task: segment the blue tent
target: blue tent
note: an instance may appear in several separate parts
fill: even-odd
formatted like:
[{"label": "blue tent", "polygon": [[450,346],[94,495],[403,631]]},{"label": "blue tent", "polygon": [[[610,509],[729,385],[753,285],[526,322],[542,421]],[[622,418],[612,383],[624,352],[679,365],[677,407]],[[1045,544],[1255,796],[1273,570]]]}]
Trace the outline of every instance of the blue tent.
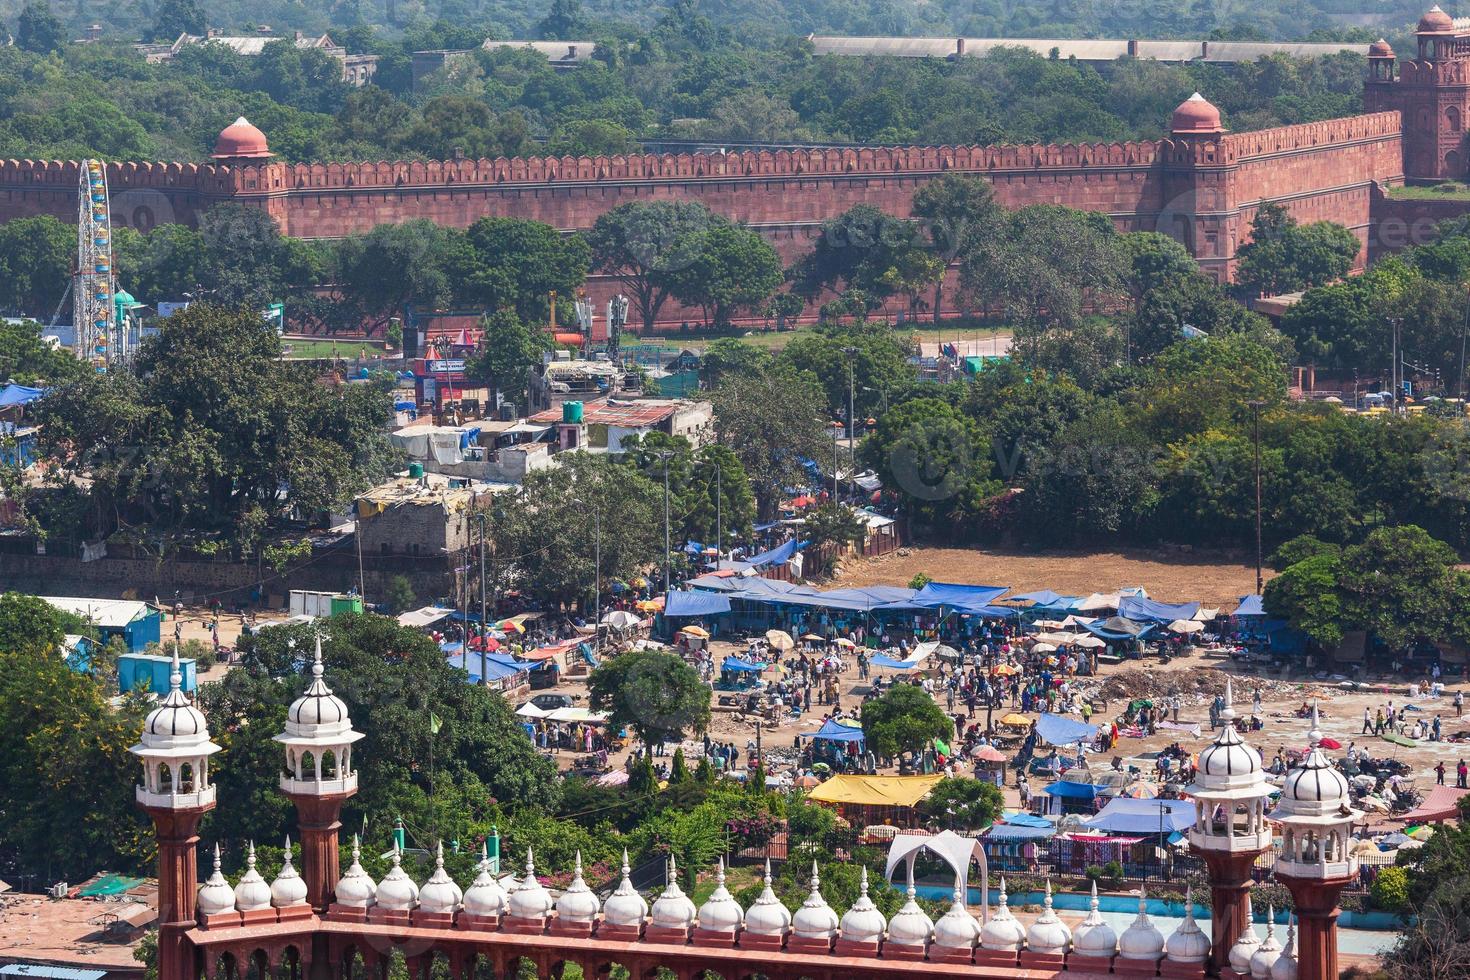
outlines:
[{"label": "blue tent", "polygon": [[1053,822],[1043,817],[1026,812],[1004,813],[1001,820],[1006,825],[1038,828],[1054,828]]},{"label": "blue tent", "polygon": [[1262,617],[1266,615],[1263,605],[1262,596],[1252,594],[1242,597],[1239,606],[1232,615],[1238,617]]},{"label": "blue tent", "polygon": [[916,606],[924,608],[952,607],[963,611],[966,606],[986,606],[1008,591],[1008,587],[999,587],[937,582],[930,582],[917,592],[910,601]]},{"label": "blue tent", "polygon": [[1109,801],[1097,815],[1084,823],[1087,829],[1127,834],[1166,834],[1187,830],[1196,823],[1196,812],[1193,802],[1182,800],[1116,798]]},{"label": "blue tent", "polygon": [[829,719],[824,724],[821,729],[813,733],[800,733],[799,738],[848,743],[853,742],[863,743],[865,737],[862,729],[850,727]]},{"label": "blue tent", "polygon": [[1041,791],[1048,795],[1068,799],[1077,799],[1090,800],[1102,793],[1108,787],[1100,785],[1073,782],[1062,779],[1047,786]]},{"label": "blue tent", "polygon": [[1098,726],[1079,722],[1056,714],[1042,713],[1036,723],[1036,732],[1045,741],[1053,745],[1068,745],[1095,737]]},{"label": "blue tent", "polygon": [[667,595],[664,613],[665,617],[696,617],[717,615],[730,612],[731,607],[729,597],[723,594],[701,591],[672,591]]},{"label": "blue tent", "polygon": [[10,384],[0,389],[0,409],[20,405],[24,405],[41,398],[44,393],[43,389],[14,384]]},{"label": "blue tent", "polygon": [[957,607],[958,610],[967,615],[976,615],[991,618],[1019,618],[1022,610],[1017,608],[991,605],[980,605],[967,607]]},{"label": "blue tent", "polygon": [[1200,606],[1198,602],[1179,604],[1167,604],[1141,597],[1125,596],[1120,599],[1118,610],[1119,616],[1135,621],[1172,622],[1178,620],[1190,620],[1198,613]]},{"label": "blue tent", "polygon": [[798,541],[792,539],[767,551],[751,557],[746,560],[746,564],[752,567],[761,567],[772,564],[780,565],[785,563],[795,554],[799,547]]},{"label": "blue tent", "polygon": [[917,666],[917,661],[909,661],[897,660],[882,654],[875,654],[870,657],[869,662],[871,666],[893,669],[904,670],[911,669]]},{"label": "blue tent", "polygon": [[766,669],[766,665],[761,663],[753,663],[734,656],[727,656],[722,663],[721,670],[745,673],[760,673]]},{"label": "blue tent", "polygon": [[1049,605],[1064,597],[1052,590],[1040,590],[1011,596],[1008,601],[1027,602],[1042,606]]},{"label": "blue tent", "polygon": [[1142,626],[1122,617],[1113,617],[1103,623],[1087,623],[1083,625],[1086,630],[1098,637],[1109,640],[1124,641],[1140,638],[1153,629],[1152,625]]}]

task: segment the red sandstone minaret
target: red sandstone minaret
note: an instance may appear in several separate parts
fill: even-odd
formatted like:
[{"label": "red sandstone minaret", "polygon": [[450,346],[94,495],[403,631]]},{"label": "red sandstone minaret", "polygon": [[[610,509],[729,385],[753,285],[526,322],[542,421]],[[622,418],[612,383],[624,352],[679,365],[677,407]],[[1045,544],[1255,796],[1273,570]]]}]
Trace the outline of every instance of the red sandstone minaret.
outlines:
[{"label": "red sandstone minaret", "polygon": [[1171,136],[1159,145],[1163,172],[1163,199],[1153,229],[1179,240],[1200,262],[1201,270],[1221,282],[1228,281],[1232,273],[1236,243],[1240,234],[1232,183],[1237,164],[1232,146],[1227,140],[1219,110],[1197,92],[1175,109],[1171,121]]},{"label": "red sandstone minaret", "polygon": [[158,851],[159,925],[158,954],[158,980],[192,980],[196,974],[183,934],[195,924],[195,902],[198,885],[196,858],[197,830],[200,819],[216,805],[216,790],[209,780],[208,760],[221,747],[211,741],[205,717],[184,694],[176,644],[168,694],[147,717],[140,741],[129,750],[143,761],[144,782],[136,787],[136,800],[154,822]]},{"label": "red sandstone minaret", "polygon": [[1212,744],[1200,753],[1195,781],[1186,791],[1196,802],[1196,825],[1188,832],[1191,850],[1202,857],[1209,868],[1212,900],[1211,971],[1218,974],[1229,968],[1229,952],[1246,926],[1248,911],[1247,897],[1253,882],[1252,869],[1258,857],[1272,848],[1272,831],[1265,818],[1265,804],[1273,789],[1265,780],[1261,757],[1235,730],[1232,683],[1228,679],[1221,717],[1222,728]]},{"label": "red sandstone minaret", "polygon": [[1277,807],[1266,816],[1282,828],[1283,846],[1274,868],[1275,876],[1292,894],[1299,925],[1297,959],[1299,980],[1335,980],[1338,976],[1337,935],[1338,902],[1342,891],[1356,874],[1358,863],[1350,839],[1352,825],[1364,815],[1350,806],[1351,796],[1346,778],[1324,756],[1319,746],[1321,738],[1314,704],[1309,755],[1286,777]]},{"label": "red sandstone minaret", "polygon": [[341,805],[357,792],[357,775],[352,766],[352,745],[364,736],[353,730],[346,705],[328,688],[323,679],[321,642],[318,636],[311,670],[313,678],[302,696],[290,706],[284,732],[274,738],[286,747],[286,768],[280,778],[280,790],[296,805],[302,846],[302,876],[307,884],[307,903],[318,911],[326,911],[339,876],[338,839]]}]

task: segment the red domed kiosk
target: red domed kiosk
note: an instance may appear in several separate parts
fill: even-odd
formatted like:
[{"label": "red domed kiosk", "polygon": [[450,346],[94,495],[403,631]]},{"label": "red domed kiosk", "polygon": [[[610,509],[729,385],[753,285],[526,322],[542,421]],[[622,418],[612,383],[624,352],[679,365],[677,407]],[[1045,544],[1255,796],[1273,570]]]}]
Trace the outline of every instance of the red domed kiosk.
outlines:
[{"label": "red domed kiosk", "polygon": [[218,160],[266,159],[273,156],[269,149],[266,137],[262,131],[241,116],[223,130],[218,136],[212,158]]},{"label": "red domed kiosk", "polygon": [[1177,107],[1172,115],[1171,130],[1173,134],[1212,134],[1224,132],[1219,110],[1197,92]]}]

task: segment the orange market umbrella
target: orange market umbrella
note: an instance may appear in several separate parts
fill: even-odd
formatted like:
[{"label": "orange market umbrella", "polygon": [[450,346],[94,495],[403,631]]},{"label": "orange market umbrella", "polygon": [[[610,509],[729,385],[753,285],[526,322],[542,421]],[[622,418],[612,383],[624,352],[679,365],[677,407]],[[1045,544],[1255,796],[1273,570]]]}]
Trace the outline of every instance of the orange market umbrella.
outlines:
[{"label": "orange market umbrella", "polygon": [[1027,725],[1031,724],[1031,719],[1018,713],[1012,712],[1002,716],[999,720],[999,724],[1014,726]]},{"label": "orange market umbrella", "polygon": [[707,630],[697,626],[686,626],[679,631],[683,634],[701,639],[708,639],[710,635]]},{"label": "orange market umbrella", "polygon": [[514,632],[519,634],[525,632],[525,628],[522,623],[515,618],[511,618],[497,622],[494,627],[504,632]]},{"label": "orange market umbrella", "polygon": [[992,668],[991,673],[1001,676],[1009,676],[1020,672],[1019,668],[1009,664],[1002,664]]},{"label": "orange market umbrella", "polygon": [[971,757],[977,760],[993,762],[1006,762],[1006,756],[992,745],[981,745],[975,747],[971,752]]}]

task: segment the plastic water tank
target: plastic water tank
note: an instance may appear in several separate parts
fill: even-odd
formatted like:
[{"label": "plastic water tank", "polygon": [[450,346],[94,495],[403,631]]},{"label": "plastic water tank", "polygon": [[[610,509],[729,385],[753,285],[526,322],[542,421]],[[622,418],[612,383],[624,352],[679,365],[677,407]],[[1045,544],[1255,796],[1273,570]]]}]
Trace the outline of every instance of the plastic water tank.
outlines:
[{"label": "plastic water tank", "polygon": [[580,401],[568,401],[563,403],[563,422],[579,424],[583,421],[584,413],[584,404]]}]

